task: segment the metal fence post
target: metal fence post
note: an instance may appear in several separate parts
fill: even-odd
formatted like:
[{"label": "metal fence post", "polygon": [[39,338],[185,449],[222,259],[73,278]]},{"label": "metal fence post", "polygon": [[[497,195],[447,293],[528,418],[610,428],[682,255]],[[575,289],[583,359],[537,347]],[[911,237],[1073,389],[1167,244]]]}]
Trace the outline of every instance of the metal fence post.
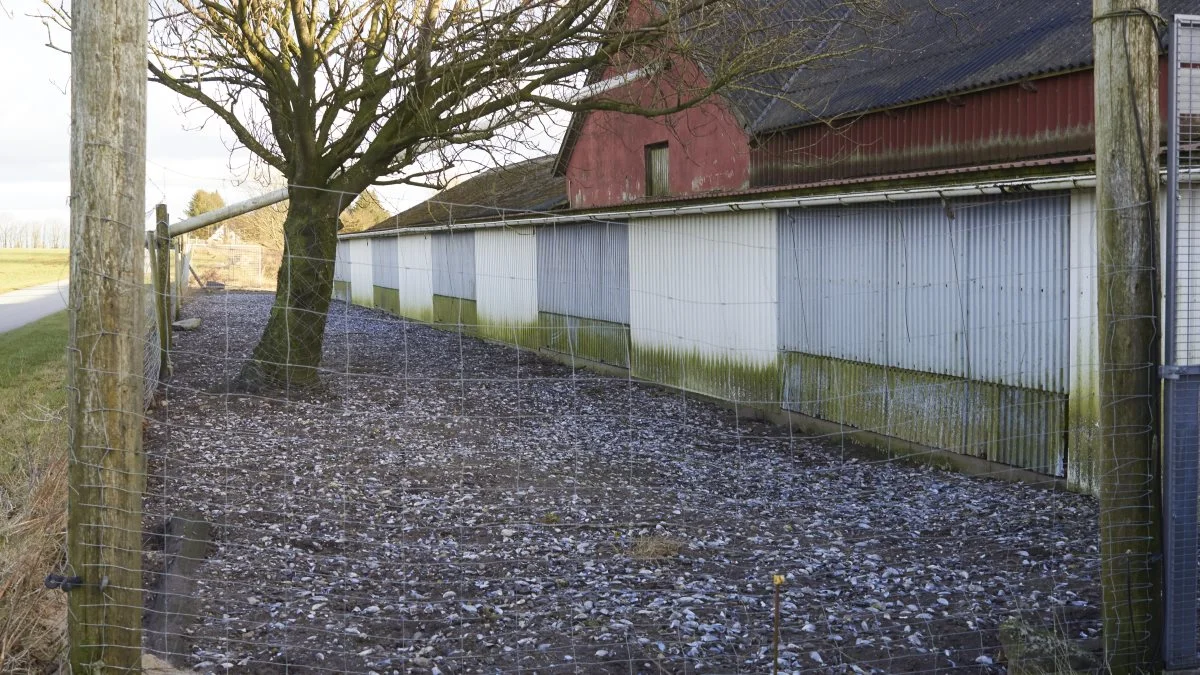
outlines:
[{"label": "metal fence post", "polygon": [[1200,88],[1192,84],[1193,73],[1200,62],[1200,17],[1179,15],[1173,21],[1168,73],[1168,168],[1163,280],[1164,294],[1164,316],[1163,417],[1164,603],[1163,658],[1167,669],[1193,668],[1200,665],[1197,640],[1198,578],[1197,553],[1200,546],[1200,526],[1197,500],[1200,496],[1200,337],[1194,334],[1193,321],[1200,309],[1200,301],[1192,299],[1200,277],[1200,267],[1196,267],[1200,213],[1189,207],[1194,201],[1181,195],[1181,187],[1191,188],[1197,157],[1180,140],[1195,133],[1195,117],[1200,111]]}]

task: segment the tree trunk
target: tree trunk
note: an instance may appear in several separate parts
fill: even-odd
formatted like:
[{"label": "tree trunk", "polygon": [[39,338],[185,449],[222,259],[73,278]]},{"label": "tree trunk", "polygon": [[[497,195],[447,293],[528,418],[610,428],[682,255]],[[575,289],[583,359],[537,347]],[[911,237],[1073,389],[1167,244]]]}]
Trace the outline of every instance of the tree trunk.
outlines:
[{"label": "tree trunk", "polygon": [[327,313],[332,293],[338,217],[342,209],[351,200],[339,193],[292,189],[287,217],[284,223],[285,247],[278,275],[276,296],[266,327],[251,359],[243,366],[235,388],[246,391],[307,389],[317,384]]}]

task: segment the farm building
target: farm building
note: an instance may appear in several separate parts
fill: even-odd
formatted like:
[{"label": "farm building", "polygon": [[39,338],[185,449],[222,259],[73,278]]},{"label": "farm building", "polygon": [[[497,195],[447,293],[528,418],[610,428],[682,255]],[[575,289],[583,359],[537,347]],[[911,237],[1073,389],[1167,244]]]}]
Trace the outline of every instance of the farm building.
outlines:
[{"label": "farm building", "polygon": [[[342,299],[570,359],[627,370],[629,375],[753,408],[850,427],[874,444],[947,450],[957,455],[1065,479],[1074,489],[1093,491],[1098,415],[1093,99],[1090,2],[957,2],[951,14],[914,0],[907,21],[882,46],[793,75],[771,95],[739,93],[661,119],[634,118],[611,112],[576,113],[558,154],[471,179],[366,232],[341,236],[336,287]],[[1195,3],[1163,0],[1163,15],[1200,9]]]}]

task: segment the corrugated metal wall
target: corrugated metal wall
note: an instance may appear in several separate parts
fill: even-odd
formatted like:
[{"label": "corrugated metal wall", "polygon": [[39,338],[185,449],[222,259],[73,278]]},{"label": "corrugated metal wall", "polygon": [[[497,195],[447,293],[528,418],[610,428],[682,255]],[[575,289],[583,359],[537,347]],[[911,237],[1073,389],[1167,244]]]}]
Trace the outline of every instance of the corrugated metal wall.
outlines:
[{"label": "corrugated metal wall", "polygon": [[559,225],[540,228],[537,232],[537,280],[538,308],[542,311],[568,316],[596,319],[621,324],[629,324],[629,243],[628,226],[623,223],[591,223],[580,225]]},{"label": "corrugated metal wall", "polygon": [[784,408],[917,442],[1052,474],[1064,474],[1070,358],[1070,195],[1061,193],[932,202],[791,210],[780,215],[780,344],[784,353]]},{"label": "corrugated metal wall", "polygon": [[373,272],[371,248],[372,239],[361,238],[347,241],[347,255],[351,285],[351,299],[353,303],[369,307],[373,305]]},{"label": "corrugated metal wall", "polygon": [[480,229],[475,232],[475,260],[476,292],[478,319],[482,325],[510,326],[519,324],[532,325],[538,322],[537,240],[531,228]]},{"label": "corrugated metal wall", "polygon": [[1095,463],[1101,444],[1100,428],[1098,303],[1097,274],[1098,261],[1096,235],[1095,190],[1088,189],[1071,192],[1069,332],[1069,400],[1068,419],[1070,460],[1067,467],[1067,479],[1073,487],[1093,493],[1098,486]]},{"label": "corrugated metal wall", "polygon": [[338,241],[335,257],[334,281],[350,282],[350,268],[348,248],[351,242],[348,240]]},{"label": "corrugated metal wall", "polygon": [[373,270],[373,282],[375,286],[392,289],[399,289],[399,283],[397,240],[395,235],[371,239],[371,246]]},{"label": "corrugated metal wall", "polygon": [[475,232],[470,229],[458,232],[432,234],[433,294],[471,300],[476,299]]},{"label": "corrugated metal wall", "polygon": [[396,240],[399,298],[401,314],[421,320],[430,320],[432,315],[433,277],[432,246],[432,236],[427,234],[399,236]]},{"label": "corrugated metal wall", "polygon": [[629,226],[630,276],[630,322],[634,375],[731,400],[765,404],[778,401],[777,278],[777,240],[775,212],[750,211],[714,215],[636,219]]},{"label": "corrugated metal wall", "polygon": [[780,231],[780,344],[784,350],[1064,393],[1067,389],[1068,339],[1069,195],[1063,194],[994,199],[956,200],[947,205],[936,203],[795,209],[783,213]]}]

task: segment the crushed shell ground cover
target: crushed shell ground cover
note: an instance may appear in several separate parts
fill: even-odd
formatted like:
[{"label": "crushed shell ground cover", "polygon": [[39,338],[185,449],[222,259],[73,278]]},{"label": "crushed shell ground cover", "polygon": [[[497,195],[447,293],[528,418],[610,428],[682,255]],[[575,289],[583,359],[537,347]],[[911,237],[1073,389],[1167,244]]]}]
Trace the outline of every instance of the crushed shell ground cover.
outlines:
[{"label": "crushed shell ground cover", "polygon": [[[764,673],[771,672],[775,574],[781,574],[779,672],[1005,672],[997,627],[1014,614],[1077,639],[1094,639],[1099,631],[1096,504],[1088,497],[890,462],[832,439],[808,438],[651,385],[567,368],[516,349],[436,329],[367,309],[334,303],[326,330],[323,391],[266,397],[223,395],[223,387],[252,349],[270,308],[271,295],[223,293],[192,298],[184,314],[204,319],[199,331],[176,334],[174,379],[146,427],[149,477],[144,528],[155,533],[171,515],[211,522],[212,542],[186,591],[189,601],[168,628],[183,637],[175,664],[205,673]],[[165,554],[147,535],[146,568],[162,571]]]}]

